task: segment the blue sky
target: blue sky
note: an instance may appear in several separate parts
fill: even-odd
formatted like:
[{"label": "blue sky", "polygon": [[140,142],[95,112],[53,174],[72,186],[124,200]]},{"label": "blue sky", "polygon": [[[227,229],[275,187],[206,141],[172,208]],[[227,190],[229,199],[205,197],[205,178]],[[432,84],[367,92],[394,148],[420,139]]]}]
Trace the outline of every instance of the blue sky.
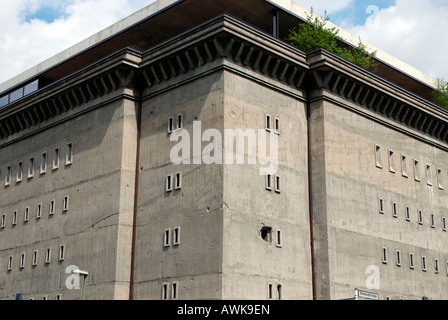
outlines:
[{"label": "blue sky", "polygon": [[66,7],[59,1],[54,1],[44,5],[40,7],[33,11],[25,12],[24,17],[25,22],[29,23],[34,19],[40,20],[49,23],[53,23],[57,19],[62,19],[67,18],[68,14],[65,10]]},{"label": "blue sky", "polygon": [[[329,14],[331,21],[336,24],[339,25],[343,24],[344,21],[349,21],[355,25],[364,25],[367,19],[373,15],[378,14],[380,10],[393,6],[397,2],[394,0],[355,0],[348,6],[345,9]],[[299,1],[296,2],[300,3]]]},{"label": "blue sky", "polygon": [[[0,83],[5,81],[51,57],[115,23],[150,4],[152,0],[0,0]],[[313,7],[316,13],[323,15],[326,10],[331,21],[363,40],[433,77],[448,79],[448,67],[445,56],[448,51],[448,38],[444,34],[448,28],[448,0],[293,0],[307,9]]]}]

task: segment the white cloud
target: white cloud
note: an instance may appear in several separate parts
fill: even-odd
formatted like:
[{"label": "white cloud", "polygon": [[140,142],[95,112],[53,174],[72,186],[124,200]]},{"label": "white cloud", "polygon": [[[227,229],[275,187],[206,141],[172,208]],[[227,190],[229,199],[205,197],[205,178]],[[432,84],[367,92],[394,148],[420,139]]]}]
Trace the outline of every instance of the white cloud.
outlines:
[{"label": "white cloud", "polygon": [[57,3],[64,13],[61,17],[49,23],[41,20],[33,19],[27,21],[26,16],[45,6],[55,5],[55,1],[45,0],[1,0],[0,21],[0,83],[5,81],[38,64],[56,54],[94,34],[148,5],[151,1],[143,0],[64,0]]},{"label": "white cloud", "polygon": [[448,29],[448,1],[444,0],[397,0],[396,5],[389,8],[380,10],[375,16],[369,17],[365,25],[359,26],[355,26],[348,24],[340,26],[360,37],[365,41],[396,57],[410,65],[436,78],[441,77],[448,78],[448,65],[446,62],[446,52],[448,52],[448,39],[445,34]]},{"label": "white cloud", "polygon": [[[151,3],[151,0],[62,0],[56,2],[52,0],[1,0],[0,19],[0,84],[109,26]],[[448,67],[445,56],[448,51],[448,38],[444,35],[448,27],[448,0],[397,0],[396,5],[379,11],[377,15],[368,19],[365,25],[356,26],[345,20],[341,26],[371,44],[434,77],[443,77],[448,79]],[[313,6],[316,13],[322,14],[326,11],[330,15],[357,4],[352,0],[294,0],[307,9]],[[56,6],[64,13],[61,17],[50,23],[36,19],[27,21],[24,17],[46,6]]]}]

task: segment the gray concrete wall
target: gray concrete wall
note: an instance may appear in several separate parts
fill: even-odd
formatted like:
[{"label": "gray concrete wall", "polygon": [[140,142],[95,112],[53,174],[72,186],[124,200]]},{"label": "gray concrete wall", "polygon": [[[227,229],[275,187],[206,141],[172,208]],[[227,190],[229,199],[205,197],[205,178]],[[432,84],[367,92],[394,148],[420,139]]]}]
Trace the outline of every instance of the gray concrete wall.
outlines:
[{"label": "gray concrete wall", "polygon": [[[183,114],[184,128],[191,135],[191,155],[193,155],[193,121],[201,121],[203,131],[210,128],[222,129],[223,123],[224,80],[222,72],[216,72],[158,94],[143,102],[142,121],[138,207],[136,256],[134,290],[135,299],[162,299],[162,284],[167,283],[171,286],[174,281],[179,283],[179,299],[220,299],[222,295],[222,227],[223,168],[219,165],[185,164],[176,165],[171,162],[170,151],[178,142],[170,142],[170,136],[167,131],[168,118]],[[163,234],[165,229],[172,229],[180,227],[180,245],[163,248]],[[165,176],[182,172],[182,189],[167,193],[165,189]],[[200,143],[204,147],[209,143]]]},{"label": "gray concrete wall", "polygon": [[[0,277],[0,298],[13,300],[15,293],[22,293],[25,299],[33,298],[37,300],[45,296],[51,301],[60,293],[63,299],[81,299],[81,290],[67,290],[65,282],[68,276],[65,269],[72,264],[90,273],[87,282],[87,299],[114,299],[127,298],[129,294],[130,253],[135,161],[135,140],[136,128],[134,102],[125,100],[118,100],[105,106],[62,123],[3,148],[0,153],[0,162],[4,171],[7,165],[13,165],[13,176],[15,176],[18,161],[23,161],[23,181],[17,184],[13,182],[8,188],[1,187],[0,196],[1,212],[7,214],[6,227],[1,230],[0,257],[1,272]],[[65,166],[65,150],[67,143],[73,143],[73,165]],[[58,170],[52,170],[53,150],[56,146],[60,148],[60,165]],[[44,152],[48,153],[46,174],[39,175],[40,155]],[[27,179],[28,162],[30,157],[35,157],[35,178]],[[58,252],[61,245],[65,245],[65,259],[58,262]],[[67,212],[61,211],[64,196],[69,196],[69,207]],[[51,248],[51,261],[48,265],[44,261],[46,248]],[[19,263],[21,253],[26,253],[25,268],[19,269]],[[36,266],[32,266],[32,255],[34,250],[38,250],[38,261]],[[49,204],[55,199],[55,215],[49,215]],[[13,269],[7,272],[7,259],[13,255]],[[36,219],[37,204],[42,204],[42,218]],[[18,222],[12,227],[12,213],[18,210]],[[30,207],[29,221],[24,223],[24,209]]]},{"label": "gray concrete wall", "polygon": [[[322,141],[320,151],[326,152],[320,164],[325,166],[324,180],[313,179],[314,187],[326,191],[321,201],[314,197],[317,218],[316,227],[324,233],[318,238],[323,244],[328,237],[328,263],[320,274],[326,277],[324,281],[318,276],[322,298],[341,299],[352,297],[356,288],[380,293],[381,299],[421,299],[424,295],[434,299],[446,299],[447,264],[448,254],[444,240],[448,235],[443,229],[442,220],[447,214],[447,191],[438,187],[437,169],[442,169],[443,184],[447,183],[447,152],[426,141],[397,131],[380,122],[365,117],[329,102],[314,105],[316,116],[314,126],[320,129]],[[378,269],[378,288],[368,288],[372,273],[370,266]],[[420,181],[414,180],[413,159],[419,160],[421,165]],[[395,172],[390,172],[388,156],[389,150],[394,150]],[[375,145],[381,146],[381,168],[377,167],[375,157]],[[432,186],[428,185],[424,168],[428,163],[431,167]],[[401,155],[407,155],[407,177],[402,174]],[[423,212],[423,224],[419,225],[417,209]],[[383,263],[382,248],[387,248],[387,263]],[[384,213],[380,213],[379,199],[384,199]],[[422,270],[422,256],[428,261],[426,271]],[[401,254],[401,266],[397,265],[396,250]],[[393,202],[398,205],[397,218],[393,214]],[[406,207],[410,207],[410,221],[406,221]],[[410,254],[414,255],[414,269],[410,268]],[[439,273],[435,271],[435,259],[439,259]],[[431,213],[435,216],[435,226],[431,227]],[[326,222],[324,226],[317,224],[322,220]]]},{"label": "gray concrete wall", "polygon": [[[281,177],[281,193],[266,190],[266,177],[260,174],[260,168],[268,167],[257,160],[257,164],[248,164],[248,141],[246,140],[246,155],[245,164],[224,165],[224,220],[223,299],[269,299],[269,284],[273,287],[272,299],[278,299],[277,288],[281,284],[283,299],[312,299],[311,272],[311,258],[309,224],[307,169],[307,135],[305,103],[294,97],[241,75],[229,71],[225,75],[225,129],[257,130],[266,130],[266,114],[271,115],[273,122],[276,117],[280,120],[280,134],[278,138],[278,168],[277,175]],[[261,238],[261,227],[272,227],[272,239],[269,243]],[[276,233],[280,229],[282,236],[282,247],[276,247]],[[270,148],[268,139],[267,150],[275,151]]]}]

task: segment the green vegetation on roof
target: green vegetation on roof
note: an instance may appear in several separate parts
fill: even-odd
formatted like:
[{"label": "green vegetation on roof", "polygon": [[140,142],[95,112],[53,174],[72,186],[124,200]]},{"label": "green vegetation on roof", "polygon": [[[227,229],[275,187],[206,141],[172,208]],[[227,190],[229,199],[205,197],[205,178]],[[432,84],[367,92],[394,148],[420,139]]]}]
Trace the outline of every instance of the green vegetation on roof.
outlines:
[{"label": "green vegetation on roof", "polygon": [[311,14],[307,16],[307,23],[300,24],[297,29],[295,28],[291,30],[286,40],[289,42],[295,47],[305,52],[310,52],[318,48],[322,48],[339,56],[363,68],[372,72],[376,72],[379,63],[375,60],[376,52],[369,53],[365,45],[364,45],[360,39],[357,47],[347,46],[341,45],[343,40],[339,35],[338,37],[339,30],[335,27],[329,29],[326,25],[329,20],[329,18],[325,12],[325,17],[321,17],[314,14],[312,7],[311,10]]},{"label": "green vegetation on roof", "polygon": [[433,91],[433,102],[443,108],[447,110],[448,110],[448,82],[443,79],[439,78],[440,79],[437,79],[435,84],[436,88],[437,89]]}]

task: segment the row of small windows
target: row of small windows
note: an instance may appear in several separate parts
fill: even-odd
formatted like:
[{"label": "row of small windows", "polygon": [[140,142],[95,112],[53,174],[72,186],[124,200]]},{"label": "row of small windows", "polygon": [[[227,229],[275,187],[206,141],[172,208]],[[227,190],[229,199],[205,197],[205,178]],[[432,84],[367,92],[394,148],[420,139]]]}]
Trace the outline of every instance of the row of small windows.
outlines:
[{"label": "row of small windows", "polygon": [[[172,229],[170,228],[164,230],[163,237],[163,244],[164,248],[168,248],[172,246],[180,246],[180,233],[181,227],[177,227]],[[263,240],[268,243],[273,243],[273,231],[272,227],[265,226],[260,229],[260,235]],[[282,235],[282,231],[278,229],[275,232],[275,245],[280,248],[282,247],[283,243]]]},{"label": "row of small windows", "polygon": [[[73,143],[68,143],[66,147],[65,164],[67,167],[73,163]],[[53,171],[59,169],[60,163],[60,149],[56,147],[53,151],[52,169]],[[34,178],[35,174],[35,165],[36,159],[32,156],[28,161],[27,177],[29,180]],[[48,154],[45,152],[41,154],[40,161],[40,175],[46,174],[47,170]],[[22,182],[23,178],[24,163],[20,160],[17,164],[16,179],[16,183]],[[5,172],[5,188],[11,185],[13,177],[12,166],[7,166]]]},{"label": "row of small windows", "polygon": [[[410,169],[412,170],[415,182],[421,182],[422,178],[422,173],[423,169],[420,160],[416,159],[412,159],[412,167],[410,168],[409,164],[410,159],[407,155],[401,154],[400,162],[401,166],[401,173],[404,178],[409,178]],[[424,172],[426,179],[427,185],[432,186],[434,182],[440,190],[444,190],[444,171],[438,167],[436,170],[436,177],[437,181],[434,181],[433,170],[434,172],[433,166],[427,163],[424,167]],[[394,174],[397,172],[396,157],[396,153],[392,150],[388,150],[388,161],[389,171]],[[378,145],[375,145],[375,157],[376,167],[381,169],[383,168],[382,147]]]},{"label": "row of small windows", "polygon": [[[31,267],[36,267],[38,264],[39,252],[38,250],[34,250],[31,256]],[[51,258],[52,252],[51,248],[52,247],[48,248],[44,251],[44,263],[48,265],[49,264],[51,263]],[[19,259],[19,263],[18,265],[19,269],[24,269],[26,266],[26,254],[25,252],[20,255]],[[65,257],[65,245],[60,245],[59,248],[58,257],[58,261],[60,262],[64,261]],[[11,256],[8,258],[7,265],[7,271],[9,272],[13,270],[14,264],[14,258],[15,257]]]},{"label": "row of small windows", "polygon": [[267,114],[266,115],[266,120],[265,125],[266,123],[266,129],[268,132],[272,132],[272,131],[276,134],[280,134],[280,122],[279,118],[275,117],[273,118],[271,115]]},{"label": "row of small windows", "polygon": [[168,123],[167,127],[168,133],[171,133],[175,131],[176,130],[181,130],[183,127],[183,114],[179,114],[174,118],[175,117],[171,117],[168,119]]},{"label": "row of small windows", "polygon": [[177,300],[179,299],[178,294],[179,296],[179,282],[175,281],[176,282],[169,283],[167,282],[162,284],[162,300]]},{"label": "row of small windows", "polygon": [[169,228],[164,230],[163,240],[164,248],[168,248],[172,246],[179,246],[180,244],[180,227],[177,227],[173,229],[173,230]]},{"label": "row of small windows", "polygon": [[182,187],[182,172],[179,172],[175,174],[170,174],[166,176],[165,190],[168,194],[168,192],[172,192],[174,190],[180,190]]},{"label": "row of small windows", "polygon": [[[170,192],[174,190],[178,190],[182,188],[182,173],[178,171],[175,175],[171,174],[166,177],[165,191]],[[168,133],[172,133],[176,130],[182,129],[184,124],[183,114],[179,114],[175,117],[170,117],[168,120]],[[280,186],[280,182],[281,178],[278,176],[266,175],[266,190],[270,191],[274,190],[276,193],[280,193],[281,189]],[[266,115],[266,130],[270,132],[272,131],[276,134],[280,135],[280,122],[279,118],[274,118],[270,115]]]},{"label": "row of small windows", "polygon": [[[413,253],[409,253],[408,258],[409,268],[413,270],[415,269],[418,262],[416,257]],[[401,267],[403,262],[403,258],[402,254],[400,250],[395,250],[395,262],[398,267]],[[421,256],[420,263],[421,268],[423,272],[428,272],[428,264],[429,262],[426,256]],[[389,264],[388,250],[387,248],[382,248],[382,260],[383,264]],[[434,259],[433,267],[436,274],[440,274],[440,263],[439,259]],[[446,261],[446,273],[448,277],[448,261]]]},{"label": "row of small windows", "polygon": [[[179,298],[179,284],[178,280],[173,282],[166,282],[162,284],[162,289],[161,296],[162,300],[178,300]],[[270,300],[276,299],[278,300],[282,300],[283,298],[283,288],[281,284],[277,284],[275,285],[271,283],[268,284],[268,289],[267,298]]]},{"label": "row of small windows", "polygon": [[[55,300],[62,300],[62,296],[61,294],[57,294],[55,298]],[[40,299],[43,300],[48,300],[48,296],[44,296]],[[34,297],[30,297],[29,300],[35,300]]]},{"label": "row of small windows", "polygon": [[[391,210],[393,218],[399,218],[399,206],[397,202],[392,202],[392,210]],[[411,222],[412,211],[409,206],[404,206],[404,214],[406,221]],[[417,209],[415,213],[416,213],[417,219],[419,225],[423,225],[424,223],[423,211],[421,209]],[[385,207],[385,203],[384,199],[380,198],[379,201],[379,214],[385,214],[386,210]],[[430,222],[431,228],[436,229],[436,217],[433,213],[430,216]],[[446,217],[441,217],[442,230],[446,232],[447,230],[447,222]]]},{"label": "row of small windows", "polygon": [[280,193],[281,191],[281,177],[277,175],[266,174],[266,190],[270,191],[274,190],[276,193]]},{"label": "row of small windows", "polygon": [[[56,200],[51,200],[49,204],[48,211],[49,216],[55,215],[56,209]],[[69,196],[65,196],[62,203],[62,212],[66,213],[69,209]],[[30,207],[25,207],[23,214],[23,222],[26,223],[30,220]],[[39,203],[36,207],[36,219],[41,219],[43,212],[43,204]],[[1,215],[0,225],[0,229],[4,229],[7,224],[7,216],[9,216],[5,213]],[[12,226],[16,226],[18,222],[18,218],[19,212],[15,210],[12,214],[11,221]]]},{"label": "row of small windows", "polygon": [[[168,120],[167,129],[168,133],[172,133],[176,130],[180,130],[182,129],[184,125],[183,114],[179,114],[175,117],[169,117]],[[265,123],[266,129],[269,132],[273,131],[276,134],[280,134],[280,119],[276,117],[272,117],[271,115],[267,114],[265,119],[266,119]]]}]

